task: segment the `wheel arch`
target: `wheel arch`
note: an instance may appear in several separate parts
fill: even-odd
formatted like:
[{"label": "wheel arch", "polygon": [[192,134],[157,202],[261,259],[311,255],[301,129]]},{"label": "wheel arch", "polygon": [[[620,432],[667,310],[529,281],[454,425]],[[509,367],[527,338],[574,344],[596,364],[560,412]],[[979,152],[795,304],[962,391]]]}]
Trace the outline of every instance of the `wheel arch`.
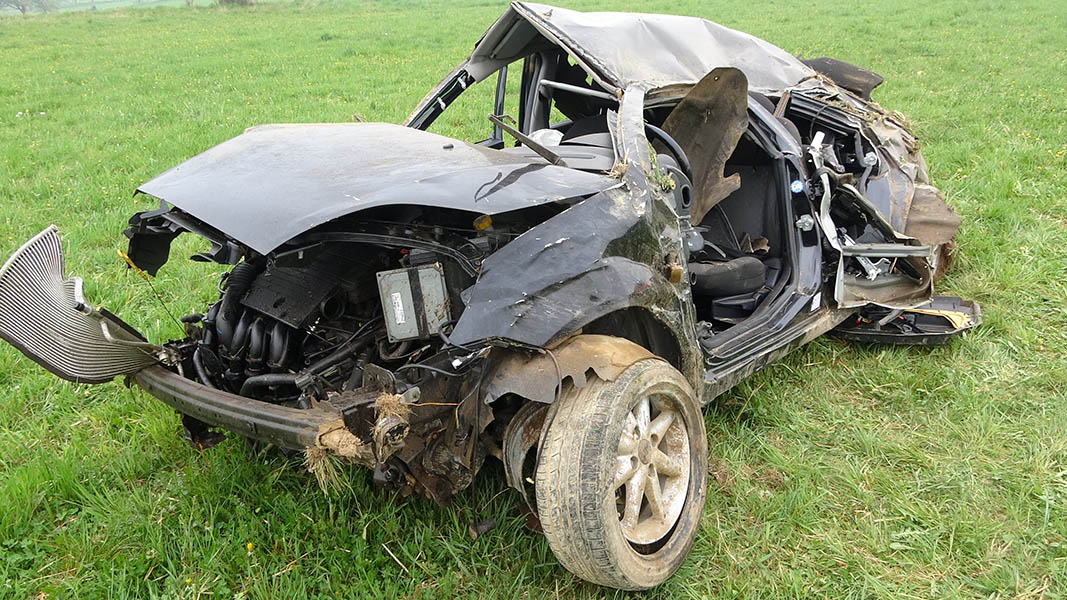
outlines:
[{"label": "wheel arch", "polygon": [[643,347],[654,355],[666,361],[682,373],[686,372],[683,361],[682,345],[675,333],[665,322],[655,317],[653,313],[645,307],[633,306],[611,312],[592,321],[583,328],[583,333],[605,335],[624,339]]},{"label": "wheel arch", "polygon": [[[576,388],[585,388],[593,380],[614,381],[630,366],[642,360],[657,359],[676,367],[669,358],[680,360],[677,345],[667,328],[653,319],[647,311],[638,311],[645,317],[639,318],[625,310],[616,312],[616,318],[599,320],[590,325],[593,330],[622,334],[586,333],[575,335],[540,353],[513,348],[497,348],[493,350],[484,385],[484,399],[488,404],[505,397],[518,397],[524,403],[509,420],[503,434],[501,453],[508,484],[519,492],[529,507],[534,506],[526,488],[523,466],[529,456],[539,445],[547,410],[557,400],[568,378]],[[667,355],[658,355],[657,350]]]},{"label": "wheel arch", "polygon": [[516,348],[494,349],[485,378],[483,398],[488,404],[510,393],[529,400],[549,404],[555,402],[563,382],[570,378],[576,388],[584,388],[588,382],[588,374],[591,369],[596,377],[605,381],[612,381],[629,366],[640,360],[655,358],[669,362],[633,340],[621,336],[583,333],[568,338],[556,345],[541,352]]}]

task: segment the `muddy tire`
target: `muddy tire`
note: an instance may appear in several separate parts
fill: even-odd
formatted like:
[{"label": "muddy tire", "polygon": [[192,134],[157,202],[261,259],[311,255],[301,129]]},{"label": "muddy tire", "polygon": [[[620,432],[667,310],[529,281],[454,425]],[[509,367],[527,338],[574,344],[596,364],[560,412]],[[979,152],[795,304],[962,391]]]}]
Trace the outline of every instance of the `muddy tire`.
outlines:
[{"label": "muddy tire", "polygon": [[673,574],[686,558],[697,533],[705,499],[707,441],[703,418],[694,394],[684,377],[666,362],[648,358],[631,365],[610,383],[591,376],[583,389],[567,385],[557,403],[552,407],[538,460],[535,482],[538,515],[549,545],[559,562],[578,577],[602,585],[630,591],[655,587]]}]

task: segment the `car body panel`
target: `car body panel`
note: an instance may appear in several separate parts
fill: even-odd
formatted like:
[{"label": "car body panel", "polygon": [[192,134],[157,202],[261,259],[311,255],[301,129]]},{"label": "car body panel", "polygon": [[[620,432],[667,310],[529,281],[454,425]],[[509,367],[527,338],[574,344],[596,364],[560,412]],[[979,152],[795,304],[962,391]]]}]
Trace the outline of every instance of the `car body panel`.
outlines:
[{"label": "car body panel", "polygon": [[654,88],[678,84],[694,84],[716,67],[737,68],[748,75],[751,88],[765,93],[783,90],[815,76],[815,71],[787,52],[763,40],[703,19],[685,16],[602,12],[581,12],[536,3],[515,2],[478,42],[465,68],[477,80],[483,79],[505,64],[528,54],[543,44],[535,32],[563,48],[606,88],[619,92],[634,84],[649,84]]},{"label": "car body panel", "polygon": [[451,138],[395,125],[378,123],[259,125],[190,159],[139,186],[138,190],[171,204],[260,253],[268,253],[295,236],[338,217],[372,207],[397,204],[432,205],[491,215],[594,193],[615,185],[616,181],[600,175],[549,165],[542,160],[493,150]]}]

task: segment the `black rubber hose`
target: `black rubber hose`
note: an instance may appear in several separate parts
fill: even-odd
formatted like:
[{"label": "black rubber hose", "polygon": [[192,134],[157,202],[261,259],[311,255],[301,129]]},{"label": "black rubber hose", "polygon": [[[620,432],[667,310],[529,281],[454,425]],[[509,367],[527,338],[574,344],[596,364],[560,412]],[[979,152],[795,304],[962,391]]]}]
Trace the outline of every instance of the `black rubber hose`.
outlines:
[{"label": "black rubber hose", "polygon": [[309,375],[317,375],[345,359],[369,344],[370,336],[366,336],[347,343],[326,357],[318,361],[299,373],[273,373],[259,375],[247,378],[243,383],[240,390],[240,395],[246,396],[256,387],[279,385],[294,385],[299,377]]},{"label": "black rubber hose", "polygon": [[278,374],[273,373],[269,374],[262,374],[247,378],[243,383],[240,390],[240,395],[244,396],[248,396],[253,389],[259,387],[279,385],[294,385],[298,374]]},{"label": "black rubber hose", "polygon": [[346,343],[326,357],[312,364],[303,371],[304,373],[315,374],[319,374],[345,359],[352,354],[357,352],[370,343],[369,336],[365,336]]},{"label": "black rubber hose", "polygon": [[240,308],[239,301],[247,292],[255,278],[263,268],[263,263],[258,262],[242,262],[235,266],[226,280],[226,285],[221,302],[221,307],[216,318],[216,329],[218,333],[220,345],[227,348],[233,345],[233,339],[240,315]]},{"label": "black rubber hose", "polygon": [[200,350],[198,347],[193,354],[192,360],[197,374],[202,384],[210,387],[215,388],[206,369],[203,364],[200,354]]},{"label": "black rubber hose", "polygon": [[220,306],[220,302],[215,302],[209,309],[202,323],[202,334],[200,344],[205,347],[212,348],[216,345],[217,335],[215,327],[215,322]]}]

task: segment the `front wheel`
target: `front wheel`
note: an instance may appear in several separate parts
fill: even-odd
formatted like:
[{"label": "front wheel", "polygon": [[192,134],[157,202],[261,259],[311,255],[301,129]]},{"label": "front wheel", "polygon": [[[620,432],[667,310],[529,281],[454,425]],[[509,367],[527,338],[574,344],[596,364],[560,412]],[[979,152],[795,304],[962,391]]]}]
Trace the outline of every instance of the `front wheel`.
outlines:
[{"label": "front wheel", "polygon": [[538,516],[552,551],[564,567],[585,580],[619,589],[636,590],[652,588],[671,576],[686,558],[697,533],[705,499],[707,441],[703,418],[693,392],[682,374],[660,359],[648,359],[632,364],[611,383],[591,377],[583,389],[568,385],[554,407],[540,452],[535,480]]}]

